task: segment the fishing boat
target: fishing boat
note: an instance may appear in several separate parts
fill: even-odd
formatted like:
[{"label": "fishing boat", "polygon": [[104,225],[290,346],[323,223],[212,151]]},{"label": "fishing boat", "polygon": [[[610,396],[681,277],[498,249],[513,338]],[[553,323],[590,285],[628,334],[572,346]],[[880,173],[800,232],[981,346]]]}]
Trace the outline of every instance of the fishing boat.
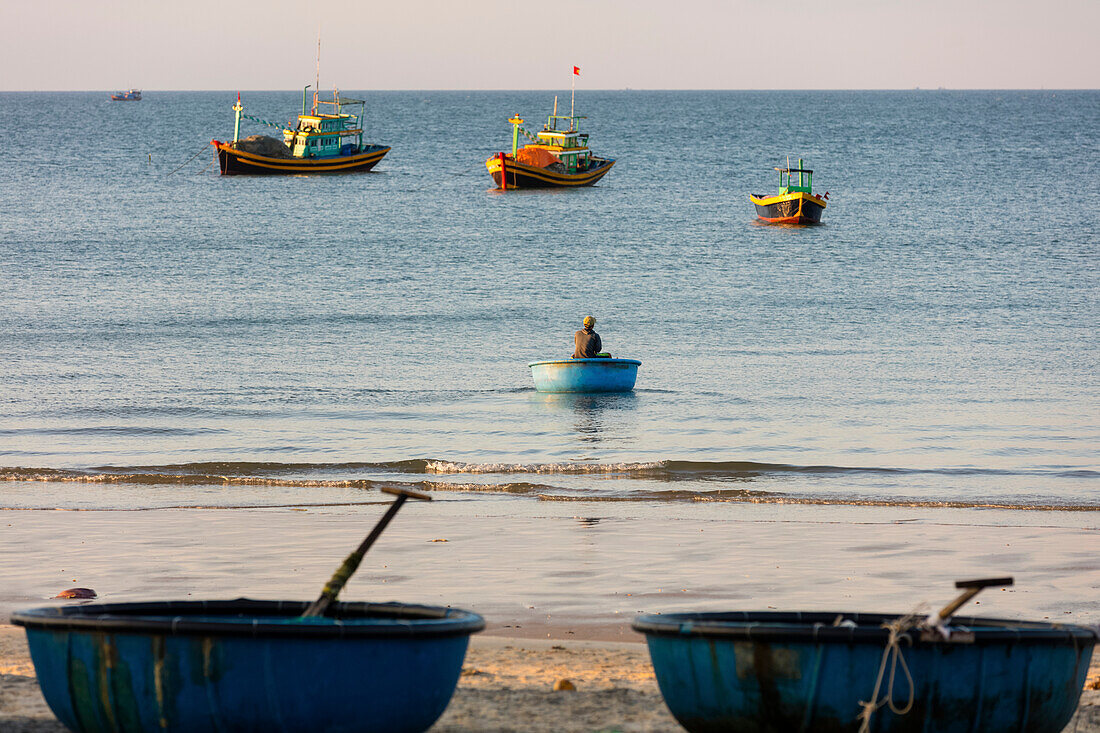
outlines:
[{"label": "fishing boat", "polygon": [[[558,100],[555,96],[553,110],[542,130],[533,134],[523,127],[524,120],[515,114],[509,121],[513,128],[512,151],[510,155],[504,152],[497,153],[485,161],[486,168],[499,189],[524,188],[576,187],[593,185],[610,171],[616,161],[593,155],[588,146],[589,135],[579,131],[578,122],[588,117],[575,115],[575,79],[580,73],[580,68],[573,66],[574,87],[571,96],[570,116],[557,115]],[[519,148],[518,141],[521,133],[532,143]]]},{"label": "fishing boat", "polygon": [[130,89],[127,92],[119,91],[110,95],[110,99],[113,101],[142,101],[142,90]]},{"label": "fishing boat", "polygon": [[[369,171],[390,151],[389,147],[363,142],[363,122],[365,101],[341,96],[335,89],[331,100],[322,100],[315,91],[312,106],[307,112],[305,89],[301,111],[293,128],[244,114],[239,94],[234,109],[235,113],[234,136],[230,143],[212,139],[221,174],[291,174]],[[281,130],[282,140],[260,134],[240,140],[240,127],[242,118]]]},{"label": "fishing boat", "polygon": [[635,385],[640,360],[602,357],[531,362],[532,377],[537,391],[552,393],[591,393],[624,392],[632,391]]},{"label": "fishing boat", "polygon": [[[789,164],[784,168],[774,168],[780,175],[779,190],[777,195],[751,194],[750,199],[756,208],[758,218],[769,223],[786,224],[818,224],[827,205],[828,192],[820,196],[812,193],[812,170],[803,168],[803,160],[799,159],[797,168],[791,168]],[[794,181],[793,174],[798,174],[797,184]]]},{"label": "fishing boat", "polygon": [[691,733],[726,731],[756,733],[830,731],[853,733],[907,733],[915,730],[942,733],[999,733],[1010,730],[1034,733],[1059,733],[1073,715],[1082,691],[1097,636],[1095,629],[1067,624],[951,616],[959,601],[972,596],[977,583],[989,585],[990,581],[971,581],[968,591],[938,615],[922,621],[923,615],[840,612],[756,611],[650,614],[637,617],[632,628],[645,634],[660,691],[673,716]]},{"label": "fishing boat", "polygon": [[470,635],[485,627],[480,615],[455,608],[394,603],[335,603],[323,618],[303,617],[309,602],[241,599],[230,600],[135,602],[40,608],[12,614],[12,623],[25,628],[39,686],[50,709],[69,730],[79,733],[193,731],[426,731],[445,710],[458,682]]},{"label": "fishing boat", "polygon": [[408,498],[430,502],[430,494],[384,486],[381,491],[398,496],[357,549],[345,558],[315,601],[217,600],[135,602],[40,608],[12,614],[12,623],[25,628],[39,686],[48,705],[65,726],[77,733],[195,731],[380,731],[420,733],[431,727],[447,706],[458,682],[470,635],[485,628],[483,617],[457,608],[396,603],[338,603],[339,592],[358,568],[364,556]]}]

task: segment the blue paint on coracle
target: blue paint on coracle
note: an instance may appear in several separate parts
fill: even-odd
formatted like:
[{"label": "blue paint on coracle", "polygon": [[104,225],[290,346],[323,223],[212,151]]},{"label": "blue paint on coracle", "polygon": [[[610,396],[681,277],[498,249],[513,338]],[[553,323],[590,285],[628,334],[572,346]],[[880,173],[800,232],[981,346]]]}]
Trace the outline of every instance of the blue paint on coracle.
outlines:
[{"label": "blue paint on coracle", "polygon": [[456,686],[471,634],[485,627],[480,615],[456,609],[395,604],[334,604],[331,618],[299,619],[308,602],[240,601],[110,604],[38,609],[12,614],[13,623],[25,626],[40,688],[54,713],[69,729],[82,733],[105,731],[176,732],[206,730],[243,732],[304,731],[413,733],[427,730],[444,711]]},{"label": "blue paint on coracle", "polygon": [[638,360],[615,358],[590,358],[532,362],[529,364],[537,391],[559,393],[626,392],[633,390],[636,380],[638,367],[642,363]]},{"label": "blue paint on coracle", "polygon": [[[639,616],[633,627],[645,633],[660,690],[674,717],[692,733],[770,733],[804,731],[859,731],[861,702],[871,700],[887,637],[881,625],[898,617],[883,614],[749,612],[741,613],[692,613]],[[919,630],[911,630],[900,646],[914,682],[913,708],[902,716],[883,706],[873,714],[870,730],[874,733],[928,732],[945,733],[998,733],[1015,730],[1037,733],[1059,733],[1072,716],[1080,696],[1096,639],[1094,630],[1077,626],[956,617],[952,623],[968,632],[953,642],[923,638]],[[910,693],[900,664],[895,673],[892,692],[895,706],[904,708]],[[839,617],[855,622],[855,626],[834,626]],[[879,699],[885,694],[889,679],[888,667]]]}]

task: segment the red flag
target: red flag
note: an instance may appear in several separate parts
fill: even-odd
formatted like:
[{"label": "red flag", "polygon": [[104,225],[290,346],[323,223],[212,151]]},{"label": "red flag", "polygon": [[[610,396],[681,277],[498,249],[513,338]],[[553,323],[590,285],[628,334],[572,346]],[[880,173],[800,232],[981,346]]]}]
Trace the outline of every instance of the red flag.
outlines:
[{"label": "red flag", "polygon": [[580,68],[577,66],[573,66],[573,75],[580,75]]}]

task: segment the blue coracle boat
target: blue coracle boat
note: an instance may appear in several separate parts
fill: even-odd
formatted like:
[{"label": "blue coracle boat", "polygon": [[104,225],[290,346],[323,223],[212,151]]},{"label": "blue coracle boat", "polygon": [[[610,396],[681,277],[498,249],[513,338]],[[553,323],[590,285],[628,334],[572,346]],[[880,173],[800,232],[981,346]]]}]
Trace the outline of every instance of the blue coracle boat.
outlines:
[{"label": "blue coracle boat", "polygon": [[536,390],[540,392],[563,393],[627,392],[634,389],[640,361],[631,359],[609,358],[586,358],[531,362],[530,366]]},{"label": "blue coracle boat", "polygon": [[[860,729],[861,702],[874,700],[876,680],[890,632],[881,626],[899,617],[878,614],[770,612],[643,614],[632,625],[646,636],[660,690],[672,714],[692,733],[793,733],[797,731],[854,732]],[[912,707],[901,715],[884,706],[872,713],[869,730],[875,733],[1001,733],[1005,731],[1059,733],[1071,718],[1079,700],[1097,634],[1092,629],[1069,625],[955,617],[951,621],[954,632],[948,641],[934,631],[910,630],[898,645],[913,680]],[[909,697],[908,681],[899,663],[890,692],[895,706],[903,709]],[[885,674],[880,699],[887,691],[891,677]]]},{"label": "blue coracle boat", "polygon": [[457,684],[470,634],[485,628],[483,618],[471,612],[448,608],[389,603],[334,603],[325,617],[301,619],[308,602],[239,600],[223,601],[125,603],[43,608],[14,613],[11,622],[25,627],[40,687],[52,711],[69,729],[82,733],[105,731],[147,732],[224,731],[265,733],[319,731],[410,733],[427,730],[445,709]]}]

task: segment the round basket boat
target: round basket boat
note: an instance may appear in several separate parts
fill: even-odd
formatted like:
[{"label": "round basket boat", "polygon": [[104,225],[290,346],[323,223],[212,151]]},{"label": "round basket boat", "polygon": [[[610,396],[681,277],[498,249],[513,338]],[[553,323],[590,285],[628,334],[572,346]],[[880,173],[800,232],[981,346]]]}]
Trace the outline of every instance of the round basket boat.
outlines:
[{"label": "round basket boat", "polygon": [[540,392],[557,393],[577,393],[628,392],[633,390],[641,362],[637,360],[616,358],[588,358],[530,362],[530,366],[536,390]]},{"label": "round basket boat", "polygon": [[157,731],[274,731],[415,732],[427,730],[444,711],[457,684],[470,635],[485,628],[479,615],[458,609],[390,603],[335,603],[326,617],[300,618],[309,602],[239,600],[223,601],[124,603],[42,608],[12,614],[12,623],[25,627],[36,674],[45,699],[56,716],[72,731]]},{"label": "round basket boat", "polygon": [[[898,615],[831,613],[733,612],[644,615],[634,620],[633,628],[645,634],[660,690],[671,712],[689,732],[790,733],[797,731],[858,732],[863,701],[871,701],[889,632],[881,625],[896,621]],[[1070,719],[1078,703],[1096,639],[1095,631],[1084,627],[990,619],[954,617],[951,628],[960,630],[947,642],[935,632],[907,631],[898,644],[913,681],[912,709],[900,716],[885,705],[872,714],[870,729],[875,733],[919,731],[989,733],[1017,730],[1033,733],[1059,733]],[[891,691],[894,706],[904,708],[910,696],[908,682],[899,662],[890,691],[888,666],[878,698]]]}]

